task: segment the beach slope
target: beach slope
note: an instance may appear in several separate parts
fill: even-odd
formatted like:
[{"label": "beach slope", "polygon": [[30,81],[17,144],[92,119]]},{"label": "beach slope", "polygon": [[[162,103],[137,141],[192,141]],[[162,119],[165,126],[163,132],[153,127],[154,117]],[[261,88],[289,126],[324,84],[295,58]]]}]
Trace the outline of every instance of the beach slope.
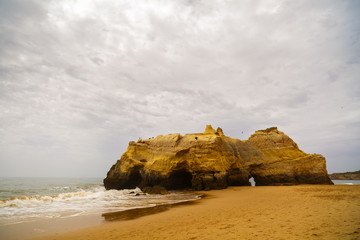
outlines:
[{"label": "beach slope", "polygon": [[360,186],[345,186],[337,185],[333,186],[319,185],[299,185],[295,186],[236,187],[232,187],[224,190],[203,192],[208,196],[194,204],[190,205],[178,206],[156,214],[146,215],[133,220],[108,222],[98,226],[59,235],[55,235],[36,239],[154,239],[295,239],[360,239]]}]

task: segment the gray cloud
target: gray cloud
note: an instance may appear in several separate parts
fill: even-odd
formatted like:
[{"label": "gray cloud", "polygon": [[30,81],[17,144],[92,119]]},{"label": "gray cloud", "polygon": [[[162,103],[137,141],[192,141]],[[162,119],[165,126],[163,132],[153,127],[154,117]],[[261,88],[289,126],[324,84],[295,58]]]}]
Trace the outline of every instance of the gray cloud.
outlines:
[{"label": "gray cloud", "polygon": [[222,127],[227,135],[245,139],[255,130],[276,125],[296,141],[304,151],[321,153],[327,157],[329,172],[359,169],[358,152],[359,147],[360,91],[358,77],[360,73],[360,30],[358,13],[360,9],[358,1],[229,1],[104,1],[8,1],[0,0],[0,135],[0,176],[105,176],[107,170],[126,149],[128,141],[174,132],[200,132],[207,123]]}]

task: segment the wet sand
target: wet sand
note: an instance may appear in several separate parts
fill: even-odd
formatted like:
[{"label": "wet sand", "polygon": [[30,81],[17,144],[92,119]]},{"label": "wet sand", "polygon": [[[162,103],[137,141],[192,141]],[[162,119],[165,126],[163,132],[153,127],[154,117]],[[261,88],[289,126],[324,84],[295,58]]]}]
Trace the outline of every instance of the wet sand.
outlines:
[{"label": "wet sand", "polygon": [[129,214],[130,218],[116,217],[116,214],[106,216],[112,220],[100,225],[72,232],[44,237],[36,239],[146,239],[360,239],[360,186],[344,186],[338,185],[330,186],[302,185],[300,186],[253,187],[233,187],[223,190],[205,192],[206,198],[196,201],[196,204],[184,205],[163,209],[159,211],[139,213],[135,211]]}]

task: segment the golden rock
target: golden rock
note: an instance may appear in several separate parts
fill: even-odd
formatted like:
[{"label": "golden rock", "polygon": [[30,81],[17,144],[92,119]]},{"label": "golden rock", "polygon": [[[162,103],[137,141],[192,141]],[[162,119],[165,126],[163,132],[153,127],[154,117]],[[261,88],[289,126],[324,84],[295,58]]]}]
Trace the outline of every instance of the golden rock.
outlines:
[{"label": "golden rock", "polygon": [[104,181],[105,189],[129,189],[137,187],[144,188],[144,187],[161,186],[168,190],[177,189],[187,189],[200,190],[225,188],[229,186],[250,186],[249,178],[253,177],[257,186],[274,185],[319,184],[333,184],[327,174],[325,157],[317,154],[307,154],[300,150],[294,141],[275,127],[257,131],[245,141],[225,136],[221,128],[214,130],[211,125],[207,125],[204,132],[183,135],[177,134],[160,135],[155,138],[144,140],[140,139],[136,142],[130,142],[127,150],[117,162],[110,169]]}]

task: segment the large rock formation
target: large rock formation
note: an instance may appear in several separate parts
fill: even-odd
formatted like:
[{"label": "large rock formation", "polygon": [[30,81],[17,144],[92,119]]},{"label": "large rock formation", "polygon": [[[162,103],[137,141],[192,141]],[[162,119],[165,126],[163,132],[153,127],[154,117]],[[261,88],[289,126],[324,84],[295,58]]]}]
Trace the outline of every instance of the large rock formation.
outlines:
[{"label": "large rock formation", "polygon": [[250,172],[258,185],[283,185],[306,184],[333,184],[328,176],[326,168],[326,160],[321,154],[308,154],[299,149],[296,143],[289,137],[275,127],[264,130],[257,130],[247,141],[264,155],[264,161],[259,165],[250,167]]},{"label": "large rock formation", "polygon": [[110,169],[104,181],[105,189],[121,189],[161,185],[169,190],[176,189],[192,189],[196,190],[225,188],[229,186],[243,186],[250,185],[249,178],[253,177],[257,185],[329,184],[333,184],[327,175],[325,158],[317,154],[307,154],[300,150],[295,142],[275,127],[264,130],[256,131],[247,141],[226,137],[220,127],[216,131],[208,124],[204,133],[187,134],[183,136],[179,134],[160,135],[155,138],[144,140],[140,139],[136,142],[130,142],[127,150],[117,162]]},{"label": "large rock formation", "polygon": [[330,179],[335,180],[360,180],[360,170],[352,172],[339,173],[335,173],[329,174]]}]

